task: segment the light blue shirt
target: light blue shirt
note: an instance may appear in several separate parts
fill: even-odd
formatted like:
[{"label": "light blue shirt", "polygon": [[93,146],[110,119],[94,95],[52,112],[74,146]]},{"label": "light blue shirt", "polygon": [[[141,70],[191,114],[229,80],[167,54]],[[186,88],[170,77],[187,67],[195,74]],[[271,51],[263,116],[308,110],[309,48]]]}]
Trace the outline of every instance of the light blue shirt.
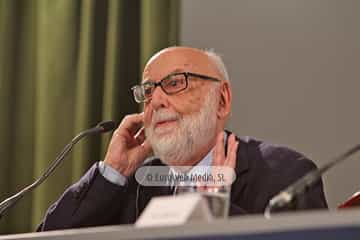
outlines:
[{"label": "light blue shirt", "polygon": [[127,181],[127,177],[126,177],[110,166],[106,164],[102,161],[100,161],[98,167],[100,172],[105,179],[117,185],[122,186],[126,185]]},{"label": "light blue shirt", "polygon": [[[98,166],[100,172],[104,178],[113,183],[120,186],[124,186],[127,182],[127,177],[126,177],[110,166],[101,161]],[[211,172],[211,168],[213,156],[213,152],[214,148],[213,147],[201,161],[196,164],[196,168],[192,168],[188,173],[189,175],[194,174],[210,174]],[[224,132],[224,145],[225,145],[227,138],[227,134],[228,133]],[[171,168],[170,172],[172,170],[174,174],[175,170]]]}]

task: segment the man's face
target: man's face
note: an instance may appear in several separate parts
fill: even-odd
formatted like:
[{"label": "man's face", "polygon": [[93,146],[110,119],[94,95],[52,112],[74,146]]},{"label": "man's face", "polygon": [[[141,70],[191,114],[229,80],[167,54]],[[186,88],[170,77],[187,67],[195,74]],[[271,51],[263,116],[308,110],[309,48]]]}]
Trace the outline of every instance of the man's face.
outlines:
[{"label": "man's face", "polygon": [[[197,78],[189,77],[188,86],[184,91],[172,95],[168,95],[159,87],[156,88],[150,100],[144,104],[144,123],[147,135],[155,153],[161,157],[174,159],[170,164],[177,165],[177,161],[183,161],[188,158],[204,145],[209,144],[210,139],[215,137],[218,121],[216,113],[218,101],[217,85],[213,82]],[[222,79],[214,63],[209,59],[207,55],[200,51],[187,48],[172,48],[161,52],[153,57],[149,62],[145,68],[143,76],[143,82],[148,81],[153,81],[158,82],[165,77],[174,72],[191,72]],[[174,156],[181,152],[188,151],[180,156]]]}]

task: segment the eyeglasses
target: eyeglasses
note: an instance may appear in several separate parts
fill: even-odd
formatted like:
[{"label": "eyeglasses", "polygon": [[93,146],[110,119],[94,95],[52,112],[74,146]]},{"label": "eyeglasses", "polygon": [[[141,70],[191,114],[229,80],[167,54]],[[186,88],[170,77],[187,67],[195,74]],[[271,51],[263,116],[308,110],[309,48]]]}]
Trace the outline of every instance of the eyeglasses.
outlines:
[{"label": "eyeglasses", "polygon": [[220,81],[219,79],[212,77],[204,75],[194,73],[186,72],[179,73],[174,73],[170,74],[158,82],[152,82],[150,81],[140,85],[137,85],[131,88],[133,92],[134,98],[136,102],[141,103],[145,102],[151,99],[156,87],[160,86],[161,88],[166,94],[171,95],[178,93],[184,90],[188,87],[188,82],[189,76],[199,78],[205,80],[216,81]]}]

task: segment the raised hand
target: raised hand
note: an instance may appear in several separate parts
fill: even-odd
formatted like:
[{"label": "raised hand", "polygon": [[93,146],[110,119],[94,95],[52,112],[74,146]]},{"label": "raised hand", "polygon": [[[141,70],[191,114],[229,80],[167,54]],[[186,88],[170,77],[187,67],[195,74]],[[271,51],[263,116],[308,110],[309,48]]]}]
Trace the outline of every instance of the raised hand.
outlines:
[{"label": "raised hand", "polygon": [[227,137],[227,152],[225,156],[224,132],[220,132],[217,137],[215,147],[213,153],[212,172],[213,178],[217,181],[215,185],[217,186],[222,185],[229,185],[235,177],[235,171],[237,155],[237,151],[239,143],[236,139],[234,133]]},{"label": "raised hand", "polygon": [[212,165],[215,166],[223,166],[230,167],[234,169],[235,169],[237,156],[237,151],[239,143],[236,139],[234,134],[232,134],[228,137],[227,141],[227,153],[225,157],[224,137],[224,133],[223,131],[218,134],[216,141],[216,143],[213,154],[213,161]]},{"label": "raised hand", "polygon": [[142,127],[144,116],[143,112],[139,114],[128,115],[124,118],[115,131],[110,142],[104,161],[105,163],[109,165],[123,175],[128,176],[134,173],[137,168],[141,165],[146,158],[151,152],[151,147],[149,143],[145,138],[144,128]]}]

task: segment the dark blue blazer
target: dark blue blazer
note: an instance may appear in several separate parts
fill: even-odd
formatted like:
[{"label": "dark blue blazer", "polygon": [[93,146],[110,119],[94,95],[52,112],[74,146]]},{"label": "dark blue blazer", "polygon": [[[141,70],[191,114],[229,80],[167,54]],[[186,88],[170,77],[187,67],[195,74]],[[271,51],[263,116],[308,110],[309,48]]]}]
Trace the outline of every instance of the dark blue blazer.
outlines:
[{"label": "dark blue blazer", "polygon": [[[48,210],[42,222],[38,227],[38,231],[121,224],[130,224],[135,222],[152,197],[172,194],[169,187],[147,187],[139,185],[135,180],[134,176],[130,176],[126,186],[118,186],[106,180],[99,172],[97,165],[95,163],[79,181],[67,189],[61,197]],[[263,213],[270,198],[308,172],[316,168],[314,163],[302,155],[286,147],[268,144],[264,142],[246,137],[248,138],[238,138],[239,144],[237,155],[237,162],[235,170],[237,177],[232,186],[231,197],[230,215],[250,214]],[[298,198],[293,208],[297,210],[307,209],[328,208],[324,194],[322,180],[305,194]],[[163,165],[159,159],[153,159],[146,164],[156,165]]]}]

